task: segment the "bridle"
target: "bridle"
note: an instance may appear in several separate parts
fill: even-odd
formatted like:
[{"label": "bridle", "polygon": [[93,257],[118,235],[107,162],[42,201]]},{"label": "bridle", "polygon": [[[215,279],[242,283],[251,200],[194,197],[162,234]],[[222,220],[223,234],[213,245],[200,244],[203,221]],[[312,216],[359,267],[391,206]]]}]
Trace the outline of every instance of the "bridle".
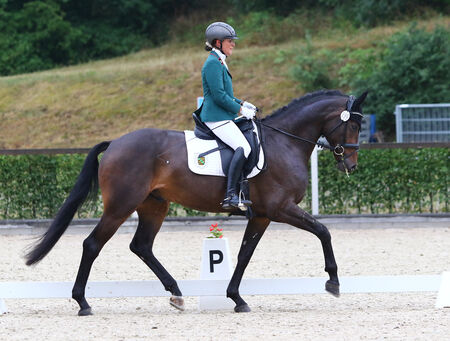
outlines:
[{"label": "bridle", "polygon": [[[359,148],[359,142],[354,144],[350,143],[346,143],[346,138],[349,120],[357,123],[360,132],[362,121],[363,116],[360,112],[352,111],[352,107],[356,98],[350,95],[346,105],[346,110],[343,111],[340,116],[341,120],[339,124],[333,128],[330,132],[324,135],[329,137],[338,129],[343,125],[345,126],[343,135],[342,142],[337,144],[333,147],[329,146],[327,149],[331,150],[337,158],[337,163],[343,163],[344,168],[348,176],[348,170],[346,165],[345,160],[349,158],[354,154],[358,152]],[[351,148],[355,150],[347,155],[345,153],[345,148]]]},{"label": "bridle", "polygon": [[[342,142],[332,146],[328,143],[317,141],[316,142],[294,135],[283,130],[266,124],[262,120],[258,123],[292,138],[312,144],[328,150],[332,151],[337,158],[337,164],[343,163],[347,176],[349,172],[346,165],[345,160],[350,157],[359,150],[359,142],[354,144],[352,143],[346,143],[346,139],[348,124],[350,120],[356,123],[361,131],[361,124],[363,116],[360,112],[352,111],[352,107],[356,99],[352,94],[347,101],[346,108],[340,115],[341,121],[332,129],[327,133],[322,135],[329,137],[343,125],[345,126]],[[355,149],[350,153],[345,155],[345,148],[350,148]]]}]

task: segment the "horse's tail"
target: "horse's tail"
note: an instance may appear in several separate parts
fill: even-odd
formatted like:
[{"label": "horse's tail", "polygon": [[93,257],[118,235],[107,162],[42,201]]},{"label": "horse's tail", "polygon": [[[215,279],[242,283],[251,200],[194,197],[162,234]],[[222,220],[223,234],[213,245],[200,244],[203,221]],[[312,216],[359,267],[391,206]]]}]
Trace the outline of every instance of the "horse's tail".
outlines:
[{"label": "horse's tail", "polygon": [[98,155],[109,147],[110,143],[109,140],[98,144],[91,149],[86,158],[84,164],[75,184],[66,200],[61,207],[49,228],[40,238],[29,252],[25,255],[26,265],[31,265],[40,261],[48,254],[66,230],[73,218],[76,212],[83,203],[88,197],[90,193],[96,195],[98,188]]}]

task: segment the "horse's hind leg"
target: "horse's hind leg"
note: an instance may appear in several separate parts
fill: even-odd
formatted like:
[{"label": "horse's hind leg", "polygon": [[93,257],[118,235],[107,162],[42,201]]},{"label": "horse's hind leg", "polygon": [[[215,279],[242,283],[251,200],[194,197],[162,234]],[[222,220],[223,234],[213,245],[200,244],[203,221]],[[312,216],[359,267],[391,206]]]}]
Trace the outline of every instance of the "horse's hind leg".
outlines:
[{"label": "horse's hind leg", "polygon": [[127,216],[123,218],[115,218],[104,214],[100,221],[88,237],[84,240],[82,257],[77,276],[72,292],[72,297],[76,300],[80,307],[78,315],[81,316],[91,315],[91,308],[85,298],[85,290],[87,282],[93,263],[106,243],[114,234],[126,218]]},{"label": "horse's hind leg", "polygon": [[152,270],[162,283],[166,291],[171,292],[170,304],[180,310],[184,310],[184,301],[180,290],[175,280],[155,257],[152,251],[153,243],[156,235],[159,231],[163,221],[167,214],[170,203],[161,198],[157,198],[149,197],[145,202],[140,205],[137,209],[139,220],[138,226],[134,237],[130,245],[131,251],[144,261],[145,264]]}]

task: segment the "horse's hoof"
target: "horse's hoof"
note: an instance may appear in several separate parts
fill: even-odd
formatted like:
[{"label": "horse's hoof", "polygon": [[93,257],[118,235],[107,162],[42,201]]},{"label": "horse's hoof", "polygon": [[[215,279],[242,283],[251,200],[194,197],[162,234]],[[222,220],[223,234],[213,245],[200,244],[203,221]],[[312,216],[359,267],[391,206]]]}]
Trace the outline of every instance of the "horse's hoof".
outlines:
[{"label": "horse's hoof", "polygon": [[326,291],[333,295],[333,296],[338,297],[340,296],[339,283],[333,282],[329,280],[328,280],[325,287]]},{"label": "horse's hoof", "polygon": [[89,308],[81,309],[79,310],[78,315],[79,316],[86,316],[93,315],[92,312],[92,310],[90,306]]},{"label": "horse's hoof", "polygon": [[170,305],[181,311],[183,311],[185,310],[184,299],[180,296],[172,296],[170,299]]},{"label": "horse's hoof", "polygon": [[236,313],[251,312],[251,311],[250,307],[246,304],[238,306],[237,305],[234,309],[234,310]]}]

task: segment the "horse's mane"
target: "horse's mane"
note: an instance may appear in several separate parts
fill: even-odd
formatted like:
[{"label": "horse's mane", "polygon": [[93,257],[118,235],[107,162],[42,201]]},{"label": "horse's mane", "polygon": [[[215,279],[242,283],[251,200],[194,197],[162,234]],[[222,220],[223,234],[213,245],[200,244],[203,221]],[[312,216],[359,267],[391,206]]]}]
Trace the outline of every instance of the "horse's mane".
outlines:
[{"label": "horse's mane", "polygon": [[264,120],[270,118],[278,117],[280,115],[285,112],[292,107],[295,107],[301,105],[306,105],[310,103],[314,100],[317,100],[318,97],[327,96],[347,96],[338,90],[319,90],[305,95],[296,99],[292,100],[289,104],[278,109],[271,114],[262,119]]}]

